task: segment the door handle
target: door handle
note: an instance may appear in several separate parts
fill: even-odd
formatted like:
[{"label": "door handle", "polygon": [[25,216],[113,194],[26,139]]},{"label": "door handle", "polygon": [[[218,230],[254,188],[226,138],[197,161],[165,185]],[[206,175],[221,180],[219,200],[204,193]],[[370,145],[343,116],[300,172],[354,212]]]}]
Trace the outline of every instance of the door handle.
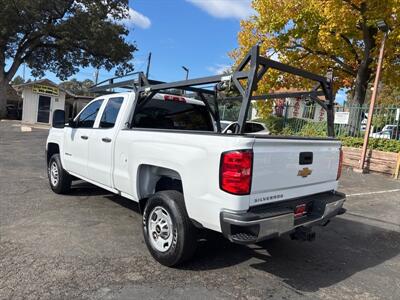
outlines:
[{"label": "door handle", "polygon": [[88,136],[81,136],[81,139],[86,140],[88,139]]},{"label": "door handle", "polygon": [[112,141],[110,138],[102,138],[103,143],[104,142],[109,143]]}]

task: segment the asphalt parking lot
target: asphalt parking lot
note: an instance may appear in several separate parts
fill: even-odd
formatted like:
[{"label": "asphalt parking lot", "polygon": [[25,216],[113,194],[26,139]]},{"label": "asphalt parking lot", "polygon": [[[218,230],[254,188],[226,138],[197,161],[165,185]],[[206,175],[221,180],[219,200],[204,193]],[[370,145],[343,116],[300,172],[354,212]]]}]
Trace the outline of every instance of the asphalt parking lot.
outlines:
[{"label": "asphalt parking lot", "polygon": [[0,122],[0,299],[136,299],[140,298],[229,299],[233,298],[256,299],[262,298],[287,299],[400,299],[400,182],[377,175],[359,175],[345,169],[340,190],[350,195],[345,205],[349,212],[332,221],[327,227],[317,228],[317,238],[313,243],[292,241],[287,237],[251,246],[243,246],[232,244],[219,236],[210,235],[209,239],[201,242],[193,261],[178,269],[172,269],[161,266],[152,259],[145,246],[141,231],[141,216],[135,203],[84,183],[77,183],[70,195],[60,196],[52,193],[48,186],[45,167],[44,150],[47,131],[42,129],[25,132],[7,122]]}]

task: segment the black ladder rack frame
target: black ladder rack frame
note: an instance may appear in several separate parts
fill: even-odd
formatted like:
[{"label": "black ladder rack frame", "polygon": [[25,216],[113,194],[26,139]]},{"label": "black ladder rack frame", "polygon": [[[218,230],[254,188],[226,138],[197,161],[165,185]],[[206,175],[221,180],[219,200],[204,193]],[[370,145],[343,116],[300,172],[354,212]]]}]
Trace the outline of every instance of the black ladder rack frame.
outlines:
[{"label": "black ladder rack frame", "polygon": [[[218,132],[221,131],[216,91],[200,87],[204,85],[215,84],[223,82],[229,82],[233,83],[240,93],[240,97],[228,97],[229,100],[242,100],[238,121],[238,130],[236,133],[243,134],[246,120],[251,100],[262,100],[293,97],[307,97],[318,104],[327,111],[328,137],[334,137],[334,102],[333,79],[332,73],[325,77],[260,56],[260,47],[257,45],[252,47],[233,73],[226,75],[217,75],[168,83],[160,81],[149,79],[141,72],[131,73],[124,76],[115,77],[99,83],[91,88],[90,91],[96,93],[108,93],[115,88],[125,88],[135,91],[135,106],[142,101],[152,97],[147,97],[150,93],[153,95],[159,91],[171,89],[179,89],[196,93],[205,104],[210,111],[217,123]],[[269,69],[273,69],[308,79],[315,82],[314,86],[310,91],[290,92],[274,93],[259,95],[253,95],[257,88],[258,83]],[[215,111],[213,112],[210,107],[205,95],[214,99]],[[134,75],[138,77],[137,79],[115,82],[115,80]],[[240,80],[247,80],[246,88],[241,84]],[[321,100],[319,96],[324,96],[325,101]]]}]

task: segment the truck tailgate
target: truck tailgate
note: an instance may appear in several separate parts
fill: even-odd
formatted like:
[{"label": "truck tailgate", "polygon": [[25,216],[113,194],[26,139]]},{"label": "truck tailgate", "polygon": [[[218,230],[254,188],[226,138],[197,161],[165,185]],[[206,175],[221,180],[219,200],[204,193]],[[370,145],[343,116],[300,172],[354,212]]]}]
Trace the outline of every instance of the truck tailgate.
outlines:
[{"label": "truck tailgate", "polygon": [[250,201],[250,206],[257,205],[310,195],[326,191],[337,189],[337,173],[339,161],[340,149],[340,142],[336,140],[322,139],[296,139],[290,138],[286,139],[260,138],[256,138],[253,147],[254,158],[253,163],[253,171]]}]

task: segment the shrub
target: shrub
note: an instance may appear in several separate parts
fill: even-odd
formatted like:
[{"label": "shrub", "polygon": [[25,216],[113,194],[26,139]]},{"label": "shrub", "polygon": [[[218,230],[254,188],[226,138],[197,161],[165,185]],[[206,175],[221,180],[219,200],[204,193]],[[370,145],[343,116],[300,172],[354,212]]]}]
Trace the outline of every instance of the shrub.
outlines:
[{"label": "shrub", "polygon": [[277,117],[273,115],[269,115],[267,118],[261,119],[262,118],[254,120],[256,122],[260,122],[265,124],[270,132],[275,135],[276,134],[281,134],[283,129],[284,123],[284,118],[280,117]]},{"label": "shrub", "polygon": [[[369,141],[368,148],[371,149],[388,152],[392,152],[399,153],[400,151],[400,141],[398,140],[381,139],[375,138],[370,138]],[[362,148],[363,144],[363,138],[355,137],[343,137],[339,138],[341,139],[343,146],[358,148]]]},{"label": "shrub", "polygon": [[318,137],[326,137],[327,135],[327,126],[326,122],[307,122],[302,128],[299,133],[299,135],[303,136]]},{"label": "shrub", "polygon": [[285,121],[283,117],[279,117],[271,115],[264,119],[260,118],[253,121],[265,123],[267,127],[271,134],[276,135],[288,135],[311,136],[309,137],[315,136],[322,137],[327,136],[327,122],[313,122],[302,119],[296,118],[290,118]]}]

